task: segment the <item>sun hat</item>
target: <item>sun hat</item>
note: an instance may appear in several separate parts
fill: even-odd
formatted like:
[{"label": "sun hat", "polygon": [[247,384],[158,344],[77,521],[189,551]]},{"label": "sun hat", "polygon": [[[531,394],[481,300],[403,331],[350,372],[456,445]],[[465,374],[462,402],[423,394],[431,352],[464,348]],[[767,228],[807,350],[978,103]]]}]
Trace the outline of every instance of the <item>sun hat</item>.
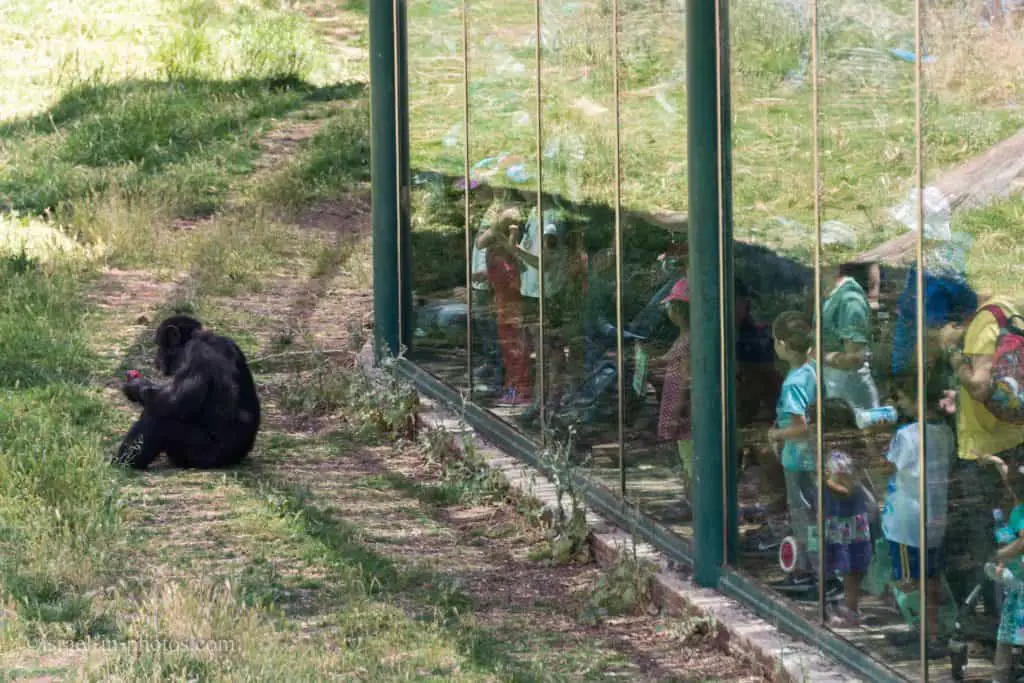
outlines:
[{"label": "sun hat", "polygon": [[690,302],[690,296],[688,280],[685,278],[680,278],[675,284],[668,295],[663,299],[661,303],[666,303],[676,300],[686,302]]}]

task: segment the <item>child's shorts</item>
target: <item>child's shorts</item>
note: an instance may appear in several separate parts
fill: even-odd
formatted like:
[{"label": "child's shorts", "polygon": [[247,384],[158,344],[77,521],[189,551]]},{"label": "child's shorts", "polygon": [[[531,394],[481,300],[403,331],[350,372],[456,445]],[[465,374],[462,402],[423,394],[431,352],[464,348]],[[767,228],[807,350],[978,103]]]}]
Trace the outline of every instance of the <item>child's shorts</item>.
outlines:
[{"label": "child's shorts", "polygon": [[[892,576],[895,581],[916,581],[919,577],[919,548],[889,541],[890,553],[892,564]],[[941,548],[930,548],[926,554],[926,576],[933,579],[944,567],[944,558]]]}]

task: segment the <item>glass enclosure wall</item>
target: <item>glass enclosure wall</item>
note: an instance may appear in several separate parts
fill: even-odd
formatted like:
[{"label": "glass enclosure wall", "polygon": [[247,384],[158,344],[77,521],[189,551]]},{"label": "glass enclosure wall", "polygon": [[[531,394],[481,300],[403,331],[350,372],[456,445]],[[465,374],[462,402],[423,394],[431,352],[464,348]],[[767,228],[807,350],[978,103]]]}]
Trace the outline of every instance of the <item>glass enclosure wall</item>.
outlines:
[{"label": "glass enclosure wall", "polygon": [[491,366],[480,365],[480,369],[498,371],[494,329],[486,315],[472,325],[468,324],[471,308],[487,309],[478,281],[470,278],[475,271],[471,250],[467,249],[466,220],[465,160],[468,146],[465,117],[465,47],[463,43],[463,3],[458,1],[436,2],[416,0],[407,3],[408,58],[408,133],[411,182],[409,201],[412,252],[413,338],[406,341],[411,358],[449,384],[464,392],[470,391],[469,356],[471,350],[490,361]]},{"label": "glass enclosure wall", "polygon": [[[687,64],[687,3],[682,0],[407,0],[407,12],[409,199],[414,324],[407,357],[492,415],[566,458],[600,490],[642,513],[684,546],[708,511],[693,508],[693,463],[710,457],[728,469],[738,507],[738,547],[727,563],[795,614],[824,628],[902,678],[940,680],[1008,680],[1014,646],[1024,646],[1024,545],[1015,540],[1024,528],[1024,389],[1013,351],[1023,314],[1024,135],[1019,100],[1024,84],[1024,12],[1016,3],[951,0],[720,0],[718,49],[729,51],[718,94],[728,105],[731,184],[721,186],[734,240],[729,261],[714,265],[690,257],[690,236],[720,228],[688,221],[689,182],[721,183],[722,173],[688,164],[689,114],[708,103],[687,102],[688,69],[716,67]],[[720,392],[734,391],[735,453],[693,451],[690,411],[708,389],[691,385],[690,343],[699,334],[730,339]],[[726,331],[690,315],[692,269],[721,268],[734,289]]]}]

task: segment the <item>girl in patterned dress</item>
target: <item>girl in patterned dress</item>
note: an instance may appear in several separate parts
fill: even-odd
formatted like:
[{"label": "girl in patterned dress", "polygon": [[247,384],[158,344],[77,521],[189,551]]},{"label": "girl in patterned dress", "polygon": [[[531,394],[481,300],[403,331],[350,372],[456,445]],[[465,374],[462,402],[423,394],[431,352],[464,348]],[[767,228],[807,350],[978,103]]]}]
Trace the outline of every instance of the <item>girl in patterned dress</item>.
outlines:
[{"label": "girl in patterned dress", "polygon": [[[823,494],[823,511],[826,541],[826,572],[830,575],[837,574],[843,577],[844,604],[835,607],[831,620],[834,625],[848,627],[858,626],[861,619],[859,608],[862,583],[872,558],[869,512],[871,502],[863,487],[857,483],[855,466],[851,457],[843,450],[833,450],[828,456],[825,463],[827,477]],[[811,535],[815,535],[816,528],[812,527]]]},{"label": "girl in patterned dress", "polygon": [[[842,577],[844,602],[831,608],[830,623],[834,626],[849,628],[860,625],[862,617],[859,607],[863,581],[873,558],[873,547],[870,528],[871,520],[878,512],[877,503],[860,482],[858,470],[851,453],[870,455],[871,447],[856,426],[856,420],[851,406],[844,399],[828,398],[822,404],[822,418],[825,435],[823,466],[825,471],[822,506],[824,520],[826,580]],[[812,523],[809,533],[809,554],[817,549],[817,525]]]},{"label": "girl in patterned dress", "polygon": [[689,360],[689,288],[687,278],[682,278],[676,282],[669,294],[662,301],[672,322],[679,330],[679,334],[669,351],[657,361],[665,370],[658,425],[658,436],[661,441],[676,442],[685,480],[684,486],[688,496],[690,479],[692,475],[692,442],[690,438],[690,383]]}]

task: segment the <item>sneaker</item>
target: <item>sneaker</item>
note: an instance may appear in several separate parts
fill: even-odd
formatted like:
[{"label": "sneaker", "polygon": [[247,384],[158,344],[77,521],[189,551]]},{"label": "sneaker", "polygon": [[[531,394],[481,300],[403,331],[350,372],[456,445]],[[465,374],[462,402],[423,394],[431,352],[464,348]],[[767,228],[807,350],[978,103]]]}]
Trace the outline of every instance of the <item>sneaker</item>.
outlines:
[{"label": "sneaker", "polygon": [[769,585],[773,588],[782,592],[807,592],[814,588],[817,583],[814,576],[810,574],[790,574],[780,581],[774,582]]},{"label": "sneaker", "polygon": [[844,597],[844,587],[842,581],[835,577],[831,577],[826,581],[825,592],[825,596],[827,600],[835,601]]},{"label": "sneaker", "polygon": [[498,405],[504,407],[515,407],[530,403],[531,399],[529,395],[520,394],[515,388],[509,388],[497,402]]}]

